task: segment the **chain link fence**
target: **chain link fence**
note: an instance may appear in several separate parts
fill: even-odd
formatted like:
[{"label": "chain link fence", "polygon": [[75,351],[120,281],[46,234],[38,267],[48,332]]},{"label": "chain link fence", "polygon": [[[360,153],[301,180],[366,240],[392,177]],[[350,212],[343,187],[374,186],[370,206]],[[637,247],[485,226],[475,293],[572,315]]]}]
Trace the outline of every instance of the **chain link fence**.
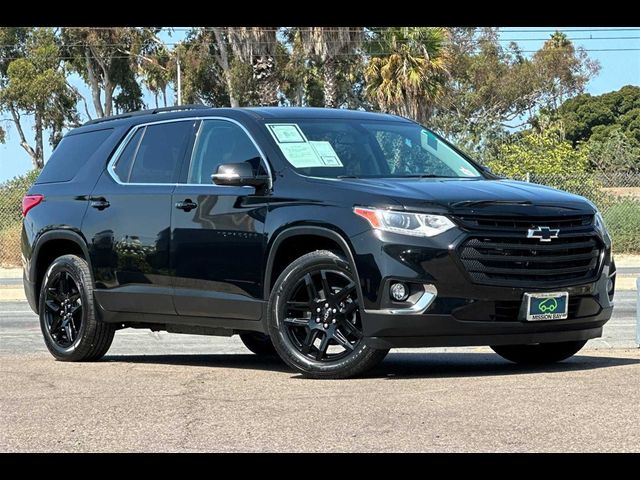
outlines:
[{"label": "chain link fence", "polygon": [[[594,202],[602,213],[606,224],[612,236],[616,253],[640,253],[640,176],[623,173],[603,173],[597,174],[551,175],[530,174],[516,179],[554,187],[584,196]],[[20,240],[21,228],[21,200],[35,178],[33,174],[0,184],[0,268],[13,268],[21,266]]]}]

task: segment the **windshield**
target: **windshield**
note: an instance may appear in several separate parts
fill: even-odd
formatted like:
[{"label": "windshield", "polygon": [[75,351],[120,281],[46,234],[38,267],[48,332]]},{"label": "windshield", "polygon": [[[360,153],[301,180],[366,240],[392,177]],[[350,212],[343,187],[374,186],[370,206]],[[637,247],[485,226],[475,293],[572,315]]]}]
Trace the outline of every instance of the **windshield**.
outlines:
[{"label": "windshield", "polygon": [[397,121],[366,121],[335,119],[311,120],[305,119],[265,124],[287,161],[301,174],[311,176],[333,178],[356,177],[360,178],[411,177],[477,178],[482,175],[476,167],[448,145],[435,133],[416,124]]}]

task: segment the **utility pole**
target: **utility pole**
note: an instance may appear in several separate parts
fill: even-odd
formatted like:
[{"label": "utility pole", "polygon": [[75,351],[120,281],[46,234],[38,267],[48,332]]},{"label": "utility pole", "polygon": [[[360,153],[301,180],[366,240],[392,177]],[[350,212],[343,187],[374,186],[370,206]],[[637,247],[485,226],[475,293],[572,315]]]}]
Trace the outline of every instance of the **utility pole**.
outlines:
[{"label": "utility pole", "polygon": [[177,58],[177,90],[178,90],[177,94],[177,98],[178,106],[182,104],[181,83],[181,71],[180,58],[178,53]]}]

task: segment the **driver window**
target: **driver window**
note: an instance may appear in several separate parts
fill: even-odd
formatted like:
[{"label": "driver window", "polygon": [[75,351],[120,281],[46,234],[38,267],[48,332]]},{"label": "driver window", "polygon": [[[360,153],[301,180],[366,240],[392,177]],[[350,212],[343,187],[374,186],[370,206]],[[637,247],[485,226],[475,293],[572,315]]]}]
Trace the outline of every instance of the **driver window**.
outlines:
[{"label": "driver window", "polygon": [[237,163],[251,160],[252,164],[256,163],[260,155],[254,144],[241,127],[232,122],[221,120],[204,120],[197,135],[196,145],[193,150],[188,178],[188,184],[212,184],[211,176],[220,164]]}]

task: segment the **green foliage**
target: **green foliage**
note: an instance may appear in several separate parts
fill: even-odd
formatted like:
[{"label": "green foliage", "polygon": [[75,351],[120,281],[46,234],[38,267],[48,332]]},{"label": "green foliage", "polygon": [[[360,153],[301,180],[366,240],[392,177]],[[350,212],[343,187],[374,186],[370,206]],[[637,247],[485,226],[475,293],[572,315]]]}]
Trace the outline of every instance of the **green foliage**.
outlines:
[{"label": "green foliage", "polygon": [[558,110],[559,117],[565,124],[567,138],[576,144],[581,141],[586,141],[592,138],[601,142],[606,140],[614,131],[618,130],[624,134],[633,146],[640,147],[640,87],[628,85],[617,91],[595,96],[588,94],[579,95],[566,101]]},{"label": "green foliage", "polygon": [[[67,85],[65,73],[61,67],[61,55],[58,39],[53,29],[47,28],[34,28],[21,31],[21,39],[24,43],[12,49],[23,55],[2,62],[2,75],[0,82],[4,87],[0,92],[0,109],[9,112],[19,135],[22,147],[27,151],[36,167],[40,167],[44,164],[43,153],[43,135],[46,129],[50,131],[50,142],[54,147],[61,138],[63,128],[69,124],[77,124],[78,118],[75,110],[76,92]],[[26,138],[21,122],[21,115],[34,115],[35,138],[32,145]],[[3,36],[10,35],[5,30]]]},{"label": "green foliage", "polygon": [[636,174],[640,174],[640,147],[634,144],[624,132],[621,127],[611,128],[608,135],[602,138],[594,134],[588,141],[589,151],[589,161],[592,169],[599,172],[603,172],[605,175],[610,172]]},{"label": "green foliage", "polygon": [[614,251],[619,253],[628,252],[632,252],[637,253],[640,249],[640,245],[638,241],[640,237],[640,201],[631,199],[624,199],[613,204],[603,211],[603,216],[607,227],[612,237],[613,241]]},{"label": "green foliage", "polygon": [[436,102],[441,94],[446,77],[445,63],[443,55],[444,43],[444,30],[436,27],[392,27],[373,30],[373,36],[367,44],[367,50],[371,56],[365,69],[366,97],[384,111],[405,116],[424,123],[428,120]]},{"label": "green foliage", "polygon": [[587,147],[574,148],[571,142],[562,139],[561,132],[556,128],[549,128],[540,133],[533,131],[528,131],[509,142],[501,144],[498,148],[496,157],[488,162],[488,166],[496,173],[510,177],[521,177],[529,173],[544,175],[564,175],[572,173],[582,173],[587,171],[589,154]]},{"label": "green foliage", "polygon": [[0,185],[0,230],[4,230],[21,221],[22,217],[21,212],[22,199],[37,178],[40,172],[40,169],[34,169],[24,175],[15,177],[1,184]]},{"label": "green foliage", "polygon": [[517,45],[512,42],[507,48],[498,43],[498,31],[494,28],[464,28],[448,29],[449,44],[446,54],[446,66],[449,76],[444,92],[432,117],[430,125],[443,133],[467,151],[482,155],[485,149],[492,150],[494,144],[504,141],[507,127],[522,126],[531,120],[531,115],[542,109],[555,109],[567,98],[582,92],[587,82],[599,69],[598,64],[589,60],[585,52],[576,48],[561,34],[556,33],[530,58],[525,57]]}]

